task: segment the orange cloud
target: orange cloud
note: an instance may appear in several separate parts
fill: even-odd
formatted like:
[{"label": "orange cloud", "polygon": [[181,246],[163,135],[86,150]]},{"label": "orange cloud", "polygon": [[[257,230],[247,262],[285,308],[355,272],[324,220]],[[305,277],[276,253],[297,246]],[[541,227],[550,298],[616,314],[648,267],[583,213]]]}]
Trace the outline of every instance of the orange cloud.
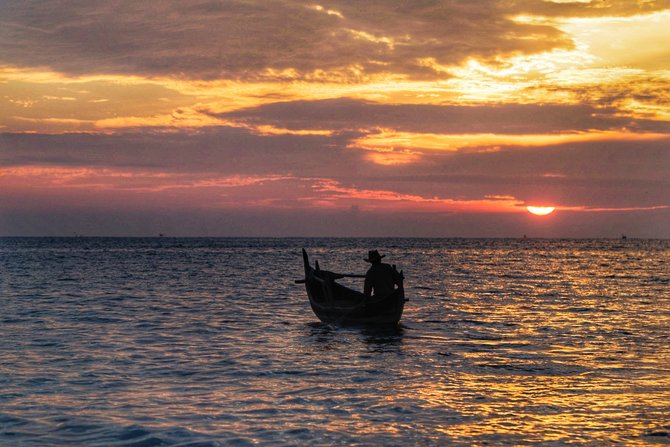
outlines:
[{"label": "orange cloud", "polygon": [[420,160],[421,156],[418,152],[404,151],[374,151],[365,155],[365,159],[379,165],[392,166],[402,165],[414,163]]},{"label": "orange cloud", "polygon": [[564,211],[585,212],[617,212],[640,211],[648,211],[670,209],[670,205],[657,205],[659,206],[635,207],[594,207],[586,206],[564,207],[559,206],[555,208],[558,210]]},{"label": "orange cloud", "polygon": [[437,212],[457,212],[457,211],[478,213],[483,212],[489,213],[496,212],[519,212],[523,210],[523,202],[509,196],[498,198],[492,197],[479,200],[463,200],[435,197],[426,197],[418,195],[398,193],[394,191],[384,190],[361,189],[341,186],[339,182],[331,180],[318,180],[312,188],[319,194],[319,200],[326,200],[331,206],[339,201],[343,206],[347,207],[353,204],[362,205],[366,208],[378,210]]},{"label": "orange cloud", "polygon": [[517,134],[465,134],[461,135],[426,133],[399,132],[389,129],[384,129],[377,133],[370,134],[354,140],[349,147],[385,153],[398,149],[415,151],[420,150],[444,151],[453,152],[463,149],[476,149],[484,151],[494,151],[506,146],[533,147],[540,147],[570,143],[602,141],[650,141],[668,138],[668,134],[660,133],[635,133],[623,130],[617,131],[596,131],[550,134],[521,135]]},{"label": "orange cloud", "polygon": [[141,170],[129,170],[102,168],[62,167],[39,166],[19,166],[7,168],[0,168],[0,183],[8,187],[54,188],[77,189],[98,189],[132,191],[143,192],[147,193],[178,189],[213,188],[238,188],[264,184],[272,182],[295,180],[295,177],[278,175],[258,176],[249,176],[235,175],[223,177],[217,177],[207,174],[172,173]]},{"label": "orange cloud", "polygon": [[[353,203],[372,210],[451,212],[459,211],[476,212],[517,212],[524,203],[510,196],[488,196],[480,200],[463,200],[407,194],[389,190],[363,189],[342,186],[338,181],[321,178],[303,178],[285,175],[247,176],[238,175],[219,177],[203,174],[199,176],[192,174],[98,168],[85,168],[31,166],[0,169],[0,183],[4,188],[58,191],[76,190],[86,193],[97,191],[112,191],[141,194],[148,198],[156,194],[192,190],[220,191],[220,195],[212,195],[209,205],[296,208],[308,206],[336,208],[349,208]],[[229,195],[225,190],[234,190],[234,195]]]}]

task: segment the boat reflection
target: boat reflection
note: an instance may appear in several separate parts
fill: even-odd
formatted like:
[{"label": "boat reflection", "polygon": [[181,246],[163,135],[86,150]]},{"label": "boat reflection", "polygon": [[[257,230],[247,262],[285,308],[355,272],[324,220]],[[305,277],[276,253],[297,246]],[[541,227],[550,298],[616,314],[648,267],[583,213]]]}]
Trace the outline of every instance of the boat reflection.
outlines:
[{"label": "boat reflection", "polygon": [[405,326],[387,327],[378,327],[352,326],[344,328],[318,322],[306,324],[306,335],[305,340],[306,344],[315,347],[319,350],[324,351],[329,351],[343,348],[348,349],[365,349],[366,352],[397,352],[403,343],[406,330]]}]

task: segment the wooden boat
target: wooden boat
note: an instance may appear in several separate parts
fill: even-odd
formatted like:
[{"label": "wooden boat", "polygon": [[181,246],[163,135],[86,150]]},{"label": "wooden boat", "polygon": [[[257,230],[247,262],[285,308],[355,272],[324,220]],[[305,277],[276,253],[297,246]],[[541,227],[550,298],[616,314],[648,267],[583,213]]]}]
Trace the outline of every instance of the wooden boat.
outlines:
[{"label": "wooden boat", "polygon": [[[339,325],[383,326],[397,326],[404,310],[405,297],[402,282],[390,296],[378,298],[373,296],[368,298],[362,293],[339,284],[335,281],[344,277],[364,277],[364,275],[349,275],[336,273],[320,269],[317,261],[314,268],[310,265],[307,253],[302,249],[305,273],[305,279],[296,281],[305,284],[311,307],[317,317],[324,323]],[[399,273],[402,279],[402,272]]]}]

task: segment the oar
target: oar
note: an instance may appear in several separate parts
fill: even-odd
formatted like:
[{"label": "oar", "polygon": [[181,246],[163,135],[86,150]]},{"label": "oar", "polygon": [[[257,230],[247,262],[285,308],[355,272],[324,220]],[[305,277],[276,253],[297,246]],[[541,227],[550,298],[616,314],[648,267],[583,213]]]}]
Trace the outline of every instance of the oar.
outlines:
[{"label": "oar", "polygon": [[[349,274],[333,273],[331,274],[337,278],[335,279],[343,278],[341,277],[361,278],[365,278],[366,276],[367,275],[357,274]],[[304,279],[301,279],[293,281],[297,284],[303,284],[307,281]],[[314,278],[318,280],[320,278]]]}]

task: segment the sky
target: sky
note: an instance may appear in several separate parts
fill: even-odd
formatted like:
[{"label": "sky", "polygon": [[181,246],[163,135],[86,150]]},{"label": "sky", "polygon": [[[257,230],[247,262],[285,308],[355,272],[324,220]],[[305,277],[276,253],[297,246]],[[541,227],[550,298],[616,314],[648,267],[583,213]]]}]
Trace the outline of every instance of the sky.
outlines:
[{"label": "sky", "polygon": [[[269,0],[3,0],[0,4],[0,236],[263,236],[614,237],[670,238],[670,44],[670,1],[625,0],[321,0],[315,1]],[[544,217],[529,213],[528,206],[555,208]]]}]

